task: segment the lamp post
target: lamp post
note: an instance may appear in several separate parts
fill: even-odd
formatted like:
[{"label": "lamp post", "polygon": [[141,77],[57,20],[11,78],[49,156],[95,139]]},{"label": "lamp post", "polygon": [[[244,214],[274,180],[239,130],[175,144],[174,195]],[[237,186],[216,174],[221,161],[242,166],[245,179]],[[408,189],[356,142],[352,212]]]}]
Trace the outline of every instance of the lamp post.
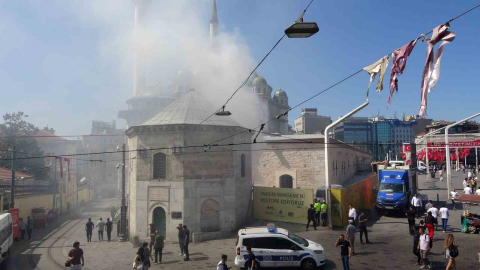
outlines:
[{"label": "lamp post", "polygon": [[[478,116],[480,116],[480,113],[476,114],[464,119],[452,124],[448,125],[445,129],[445,143],[446,159],[447,179],[447,197],[449,201],[451,199],[450,194],[451,188],[451,170],[450,165],[451,167],[450,158],[450,153],[449,140],[448,133],[450,128],[469,120]],[[458,153],[457,155],[457,161],[458,159]]]},{"label": "lamp post", "polygon": [[339,123],[343,121],[359,111],[369,105],[368,101],[361,105],[345,115],[341,117],[337,120],[325,128],[324,137],[325,157],[324,162],[325,160],[325,170],[326,196],[326,200],[328,208],[328,218],[329,226],[332,227],[331,210],[332,209],[331,202],[331,197],[329,193],[329,192],[331,185],[329,177],[329,156],[328,149],[329,135],[328,133],[330,129],[331,129]]},{"label": "lamp post", "polygon": [[305,10],[298,19],[284,31],[286,35],[290,38],[307,38],[311,36],[312,36],[319,31],[319,30],[318,26],[316,22],[305,22],[303,21],[303,17],[305,13]]},{"label": "lamp post", "polygon": [[[126,232],[126,212],[125,189],[125,161],[126,157],[125,148],[125,142],[122,146],[122,157],[123,163],[121,164],[122,168],[122,185],[121,189],[122,193],[121,204],[121,219],[120,221],[121,223],[120,242],[124,242],[127,241]],[[117,150],[121,147],[119,146],[118,145]]]}]

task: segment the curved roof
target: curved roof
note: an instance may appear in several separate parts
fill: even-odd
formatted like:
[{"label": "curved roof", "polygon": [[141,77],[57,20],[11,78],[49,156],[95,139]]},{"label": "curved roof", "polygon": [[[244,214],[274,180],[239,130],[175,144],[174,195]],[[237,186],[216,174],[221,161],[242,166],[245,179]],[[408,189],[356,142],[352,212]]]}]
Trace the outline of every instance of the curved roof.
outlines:
[{"label": "curved roof", "polygon": [[[187,92],[169,105],[162,111],[141,125],[143,126],[160,125],[187,124],[199,124],[210,116],[215,108],[212,104],[205,99],[198,91],[192,89]],[[202,125],[233,126],[241,126],[236,122],[234,121],[231,116],[220,116],[212,115],[209,119],[202,123]]]},{"label": "curved roof", "polygon": [[267,82],[265,78],[261,76],[259,76],[254,79],[252,84],[255,85],[257,85],[262,84],[267,85]]},{"label": "curved roof", "polygon": [[280,97],[287,97],[287,95],[285,91],[281,89],[280,89],[275,92],[275,96]]}]

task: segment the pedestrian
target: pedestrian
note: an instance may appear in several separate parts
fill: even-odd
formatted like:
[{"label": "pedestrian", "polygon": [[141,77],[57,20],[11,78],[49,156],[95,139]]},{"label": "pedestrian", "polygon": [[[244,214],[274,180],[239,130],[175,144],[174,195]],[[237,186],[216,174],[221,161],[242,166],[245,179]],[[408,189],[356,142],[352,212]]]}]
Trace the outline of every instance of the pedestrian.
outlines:
[{"label": "pedestrian", "polygon": [[25,240],[25,236],[27,224],[23,221],[23,218],[20,218],[19,221],[19,229],[21,234],[20,239],[21,240]]},{"label": "pedestrian", "polygon": [[433,217],[435,220],[435,230],[437,230],[438,222],[438,210],[435,206],[435,204],[432,204],[432,207],[427,211],[430,212],[431,212]]},{"label": "pedestrian", "polygon": [[430,199],[425,206],[425,209],[428,213],[429,210],[433,205],[432,201]]},{"label": "pedestrian", "polygon": [[112,205],[110,210],[112,222],[114,220],[117,210],[115,206],[113,205]]},{"label": "pedestrian", "polygon": [[226,263],[228,256],[224,254],[221,255],[221,260],[217,265],[217,270],[228,270],[232,268],[233,267],[228,267]]},{"label": "pedestrian", "polygon": [[30,240],[32,236],[32,232],[34,227],[34,223],[33,219],[29,216],[27,216],[27,228],[28,240]]},{"label": "pedestrian", "polygon": [[320,223],[320,218],[321,206],[320,202],[316,199],[315,200],[314,206],[315,210],[315,222],[318,227]]},{"label": "pedestrian", "polygon": [[472,194],[475,193],[477,185],[476,180],[472,177],[470,181],[472,190]]},{"label": "pedestrian", "polygon": [[322,226],[326,226],[327,222],[327,204],[324,202],[322,202],[321,207],[321,214]]},{"label": "pedestrian", "polygon": [[184,226],[183,224],[184,238],[184,250],[185,256],[184,261],[189,261],[189,251],[188,247],[190,242],[190,232],[185,224]]},{"label": "pedestrian", "polygon": [[440,181],[443,181],[444,177],[443,179],[443,169],[440,169],[439,171]]},{"label": "pedestrian", "polygon": [[99,241],[100,243],[103,239],[103,234],[105,225],[105,221],[104,223],[101,217],[100,220],[97,222],[96,227],[98,227],[98,235]]},{"label": "pedestrian", "polygon": [[462,165],[463,174],[465,175],[466,167]]},{"label": "pedestrian", "polygon": [[423,228],[425,231],[427,228],[427,227],[424,221],[425,220],[420,220],[419,223],[418,227],[420,228],[418,229]]},{"label": "pedestrian", "polygon": [[91,218],[89,218],[87,223],[86,224],[86,228],[85,226],[87,237],[87,242],[91,242],[92,234],[92,232],[94,228],[94,224],[91,220]]},{"label": "pedestrian", "polygon": [[155,264],[162,263],[162,256],[164,245],[164,243],[165,239],[163,235],[160,235],[158,230],[156,230],[155,235],[156,233],[154,245],[155,251]]},{"label": "pedestrian", "polygon": [[464,194],[471,195],[472,194],[472,190],[468,184],[465,189],[464,187]]},{"label": "pedestrian", "polygon": [[353,254],[355,254],[354,244],[355,240],[355,236],[356,228],[354,224],[353,226],[353,221],[351,220],[349,220],[349,224],[346,229],[346,237],[348,240],[351,246],[352,255]]},{"label": "pedestrian", "polygon": [[419,214],[420,210],[420,209],[422,205],[422,201],[419,199],[417,194],[414,194],[414,196],[411,201],[411,204],[414,208],[416,212],[417,217],[418,219],[420,212]]},{"label": "pedestrian", "polygon": [[[457,247],[454,242],[454,238],[453,234],[448,234],[444,241],[444,249],[445,257],[449,260],[447,265],[446,270],[449,270],[453,265],[453,269],[457,270],[456,269],[455,257],[458,256],[458,251]],[[457,251],[457,253],[455,255],[453,250]]]},{"label": "pedestrian", "polygon": [[113,223],[108,217],[107,219],[107,223],[106,221],[105,225],[107,232],[107,239],[109,243],[111,239],[111,234],[113,227]]},{"label": "pedestrian", "polygon": [[430,263],[427,257],[429,249],[429,246],[430,240],[429,236],[425,234],[424,228],[420,228],[420,232],[419,243],[417,247],[417,248],[420,252],[421,262],[422,266],[420,268],[424,269],[425,268],[431,268]]},{"label": "pedestrian", "polygon": [[349,258],[351,258],[352,250],[350,243],[346,240],[345,241],[345,236],[342,234],[341,234],[336,242],[335,246],[337,247],[340,246],[341,248],[341,258],[344,270],[349,270]]},{"label": "pedestrian", "polygon": [[149,250],[148,245],[145,245],[147,243],[144,243],[144,256],[143,266],[143,270],[148,270],[151,266],[151,260],[153,260],[150,249]]},{"label": "pedestrian", "polygon": [[363,234],[365,234],[366,244],[371,244],[371,243],[368,238],[368,234],[366,226],[366,221],[367,223],[368,219],[364,212],[365,211],[362,211],[360,216],[359,217],[360,238],[360,239],[362,246],[364,243],[362,238]]},{"label": "pedestrian", "polygon": [[150,250],[152,250],[152,246],[154,245],[156,235],[155,233],[156,231],[154,223],[150,223],[148,227],[147,226],[147,230],[150,230],[149,237],[150,235],[150,241],[149,246]]},{"label": "pedestrian", "polygon": [[414,242],[413,247],[413,254],[417,256],[417,260],[416,265],[420,265],[421,261],[420,251],[418,248],[420,238],[419,227],[415,226],[414,225],[413,232],[413,238]]},{"label": "pedestrian", "polygon": [[463,184],[463,188],[465,189],[468,185],[468,180],[469,179],[465,178],[462,184]]},{"label": "pedestrian", "polygon": [[137,250],[136,256],[135,256],[132,269],[142,269],[144,268],[143,263],[144,261],[145,247],[148,247],[148,243],[146,242],[144,242],[141,247]]},{"label": "pedestrian", "polygon": [[256,259],[255,254],[251,251],[251,247],[249,246],[247,246],[246,249],[248,256],[248,258],[245,265],[247,265],[247,270],[255,270],[255,265]]},{"label": "pedestrian", "polygon": [[314,230],[316,230],[315,216],[315,212],[314,205],[312,204],[310,204],[310,208],[307,211],[307,215],[308,221],[306,227],[306,231],[308,231],[309,226],[310,222],[312,222],[314,227]]},{"label": "pedestrian", "polygon": [[472,173],[470,169],[467,174],[467,177],[469,180],[472,179]]},{"label": "pedestrian", "polygon": [[184,256],[184,233],[182,224],[181,223],[177,226],[178,232],[178,237],[180,249],[181,253],[180,256]]},{"label": "pedestrian", "polygon": [[443,232],[444,233],[446,232],[447,224],[449,216],[449,212],[448,207],[447,209],[445,205],[446,204],[442,205],[442,209],[441,207],[439,211],[441,218],[442,222],[442,226]]},{"label": "pedestrian", "polygon": [[81,270],[84,265],[84,260],[83,251],[80,247],[80,243],[77,241],[73,243],[73,248],[68,254],[68,259],[70,262],[70,270]]},{"label": "pedestrian", "polygon": [[480,189],[477,189],[475,193],[476,195],[480,195]]},{"label": "pedestrian", "polygon": [[456,189],[452,189],[451,194],[451,199],[453,207],[453,210],[456,210],[455,201],[455,200],[459,195],[457,194],[459,193],[454,190]]},{"label": "pedestrian", "polygon": [[431,211],[427,213],[426,221],[426,225],[428,230],[430,241],[430,248],[432,248],[433,243],[433,239],[435,230],[434,228],[436,220],[433,216]]},{"label": "pedestrian", "polygon": [[409,234],[412,235],[413,235],[413,229],[415,226],[415,216],[416,212],[413,207],[414,206],[410,206],[409,210],[407,210],[407,218],[409,226]]},{"label": "pedestrian", "polygon": [[349,217],[348,219],[353,221],[353,225],[357,225],[355,223],[357,217],[357,213],[355,208],[353,208],[352,204],[349,204]]}]

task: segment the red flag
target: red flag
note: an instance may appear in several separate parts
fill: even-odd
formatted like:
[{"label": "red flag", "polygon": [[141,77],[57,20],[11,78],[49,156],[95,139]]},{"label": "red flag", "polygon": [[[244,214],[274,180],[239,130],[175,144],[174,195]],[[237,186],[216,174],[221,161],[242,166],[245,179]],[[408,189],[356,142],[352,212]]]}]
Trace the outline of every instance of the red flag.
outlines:
[{"label": "red flag", "polygon": [[68,179],[69,182],[71,178],[70,177],[70,158],[64,158],[65,162],[66,160],[67,165]]},{"label": "red flag", "polygon": [[60,178],[63,178],[63,158],[61,157],[57,157],[55,158],[59,161],[60,167]]}]

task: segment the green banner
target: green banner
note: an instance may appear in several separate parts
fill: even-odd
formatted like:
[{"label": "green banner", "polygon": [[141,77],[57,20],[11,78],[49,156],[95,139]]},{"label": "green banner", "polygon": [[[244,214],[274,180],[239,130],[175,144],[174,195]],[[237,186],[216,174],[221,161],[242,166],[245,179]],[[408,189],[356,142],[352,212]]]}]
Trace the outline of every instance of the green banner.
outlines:
[{"label": "green banner", "polygon": [[307,221],[307,210],[313,202],[313,190],[305,189],[278,188],[268,187],[260,187],[254,186],[254,218],[257,219],[278,221],[305,224]]}]

